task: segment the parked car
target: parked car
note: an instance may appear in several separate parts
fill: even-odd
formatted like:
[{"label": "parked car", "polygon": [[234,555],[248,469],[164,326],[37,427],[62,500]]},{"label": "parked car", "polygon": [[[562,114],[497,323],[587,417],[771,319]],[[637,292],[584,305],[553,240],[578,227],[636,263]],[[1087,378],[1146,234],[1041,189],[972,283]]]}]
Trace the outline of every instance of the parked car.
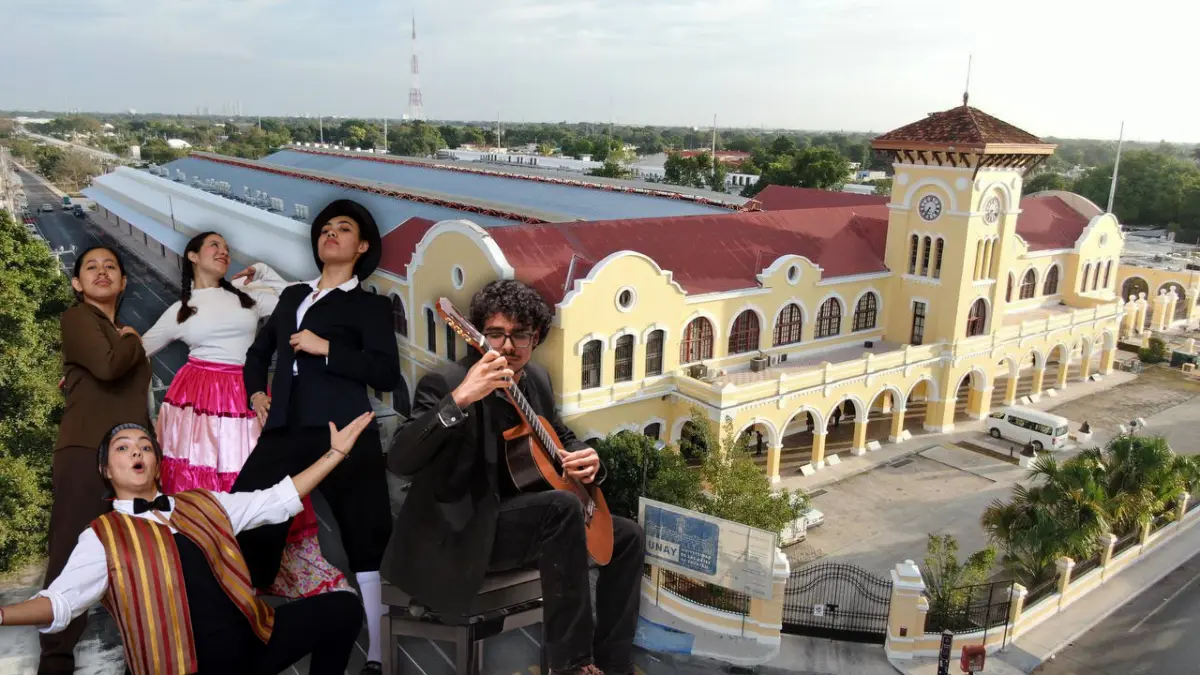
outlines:
[{"label": "parked car", "polygon": [[824,513],[812,507],[809,507],[802,515],[806,523],[806,527],[809,529],[821,526],[824,522],[825,518]]},{"label": "parked car", "polygon": [[1020,443],[1032,445],[1035,450],[1052,449],[1063,449],[1068,439],[1068,428],[1069,422],[1066,418],[1037,410],[1016,406],[1012,406],[991,414],[986,423],[987,432],[994,438],[999,439],[1003,438]]}]

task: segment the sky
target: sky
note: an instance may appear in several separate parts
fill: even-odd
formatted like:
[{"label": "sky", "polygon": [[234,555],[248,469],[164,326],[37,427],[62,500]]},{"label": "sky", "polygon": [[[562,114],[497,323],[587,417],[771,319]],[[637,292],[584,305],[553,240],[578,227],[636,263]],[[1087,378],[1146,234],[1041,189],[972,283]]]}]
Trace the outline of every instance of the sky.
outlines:
[{"label": "sky", "polygon": [[9,27],[0,41],[0,108],[191,113],[206,107],[215,114],[239,101],[244,114],[400,117],[408,108],[411,15],[416,14],[424,107],[430,119],[529,121],[583,121],[709,127],[751,127],[882,132],[960,104],[971,54],[970,104],[1040,136],[1115,138],[1124,120],[1127,139],[1200,142],[1200,87],[1195,86],[1195,26],[1200,25],[1200,3],[1181,0],[1010,0],[988,3],[954,0],[320,0],[0,0],[0,22]]}]

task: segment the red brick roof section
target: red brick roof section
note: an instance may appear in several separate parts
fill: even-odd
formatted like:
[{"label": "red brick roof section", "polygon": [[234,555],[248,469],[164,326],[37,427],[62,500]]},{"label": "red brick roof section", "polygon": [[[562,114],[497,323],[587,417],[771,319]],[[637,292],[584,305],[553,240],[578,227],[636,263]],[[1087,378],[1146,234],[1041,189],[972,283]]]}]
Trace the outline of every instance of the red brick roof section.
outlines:
[{"label": "red brick roof section", "polygon": [[876,137],[875,142],[909,142],[948,145],[974,146],[989,144],[1044,144],[1041,139],[1008,123],[970,106],[960,106],[949,110],[930,114],[925,118]]},{"label": "red brick roof section", "polygon": [[[890,199],[886,196],[856,194],[830,190],[773,185],[769,185],[755,197],[761,204],[761,209],[765,211],[856,206],[884,206]],[[886,217],[886,211],[880,211],[881,217]]]},{"label": "red brick roof section", "polygon": [[1076,242],[1088,224],[1090,219],[1077,211],[1057,196],[1032,196],[1021,199],[1020,206],[1022,212],[1018,219],[1016,231],[1026,242],[1031,250],[1045,250],[1074,248]]},{"label": "red brick roof section", "polygon": [[569,269],[572,281],[584,278],[594,265],[616,251],[629,250],[644,254],[668,271],[689,295],[757,287],[757,275],[782,255],[801,254],[823,268],[825,278],[886,271],[883,259],[887,227],[886,215],[878,216],[851,208],[833,208],[743,213],[496,227],[488,230],[516,272],[517,278],[534,286],[548,301],[557,304],[565,294]]},{"label": "red brick roof section", "polygon": [[381,259],[379,268],[401,277],[407,277],[407,268],[418,244],[431,227],[435,224],[435,221],[417,217],[411,217],[383,237],[381,241]]}]

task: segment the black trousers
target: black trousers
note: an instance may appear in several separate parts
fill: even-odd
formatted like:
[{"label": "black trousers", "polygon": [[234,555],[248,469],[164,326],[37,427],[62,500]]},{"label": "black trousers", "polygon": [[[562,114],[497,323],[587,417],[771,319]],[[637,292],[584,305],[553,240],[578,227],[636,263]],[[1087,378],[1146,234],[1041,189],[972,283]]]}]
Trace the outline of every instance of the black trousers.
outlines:
[{"label": "black trousers", "polygon": [[644,536],[639,524],[628,519],[614,516],[614,552],[609,564],[599,568],[594,623],[589,578],[589,556],[587,552],[583,508],[577,497],[564,491],[547,491],[517,495],[501,503],[489,568],[498,571],[536,566],[540,571],[543,595],[543,635],[549,668],[555,671],[572,670],[594,662],[608,675],[627,675],[633,673],[632,650],[637,623],[644,558]]},{"label": "black trousers", "polygon": [[307,673],[311,675],[344,675],[354,643],[362,624],[362,605],[355,593],[336,591],[287,603],[275,609],[275,624],[270,640],[265,645],[253,638],[246,649],[215,648],[198,650],[197,657],[199,668],[196,675],[276,675],[307,655],[311,655]]},{"label": "black trousers", "polygon": [[[361,434],[348,457],[323,480],[318,489],[328,503],[339,527],[352,572],[378,571],[391,533],[392,525],[385,465],[378,430],[372,426]],[[330,448],[329,428],[314,427],[293,429],[275,429],[263,433],[233,485],[232,491],[239,492],[268,488],[287,476],[294,476],[307,468]],[[290,523],[276,524],[243,531],[237,538],[245,557],[255,588],[266,589],[272,584],[278,572]]]},{"label": "black trousers", "polygon": [[[53,454],[52,475],[54,494],[49,530],[49,557],[44,582],[44,588],[49,586],[61,573],[82,532],[87,529],[93,520],[109,510],[110,504],[104,500],[105,488],[96,467],[97,448],[71,446],[59,449]],[[40,634],[41,653],[38,675],[69,675],[75,671],[74,649],[87,624],[87,614],[85,613],[68,624],[66,629],[56,634]]]}]

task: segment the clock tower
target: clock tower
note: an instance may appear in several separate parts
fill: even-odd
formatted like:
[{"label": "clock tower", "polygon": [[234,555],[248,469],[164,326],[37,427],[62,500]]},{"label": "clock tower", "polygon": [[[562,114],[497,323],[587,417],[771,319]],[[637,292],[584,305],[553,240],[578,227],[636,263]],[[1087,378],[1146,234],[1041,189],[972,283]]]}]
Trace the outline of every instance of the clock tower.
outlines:
[{"label": "clock tower", "polygon": [[966,104],[961,105],[884,134],[873,141],[873,149],[892,158],[895,172],[889,208],[886,263],[892,274],[885,331],[892,341],[913,344],[927,344],[941,340],[949,342],[988,333],[999,326],[1004,307],[1008,269],[1015,254],[1014,243],[1023,175],[1051,155],[1056,146]]}]

